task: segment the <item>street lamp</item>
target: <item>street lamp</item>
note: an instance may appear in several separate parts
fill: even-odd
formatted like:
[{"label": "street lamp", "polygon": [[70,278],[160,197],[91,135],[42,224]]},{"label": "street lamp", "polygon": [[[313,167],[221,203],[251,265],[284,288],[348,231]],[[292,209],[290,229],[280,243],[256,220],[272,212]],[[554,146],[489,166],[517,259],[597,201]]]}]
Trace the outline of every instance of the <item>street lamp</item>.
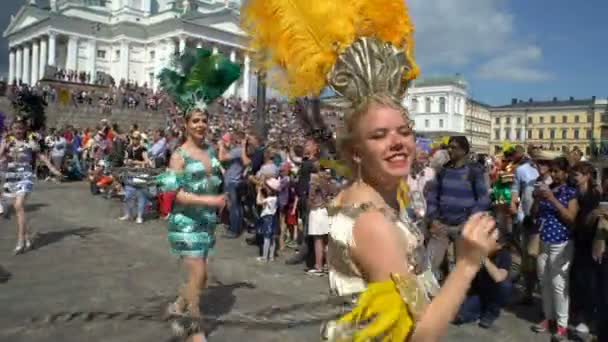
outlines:
[{"label": "street lamp", "polygon": [[258,70],[257,75],[257,95],[256,118],[256,130],[260,137],[264,137],[267,135],[266,116],[266,72],[263,70]]}]

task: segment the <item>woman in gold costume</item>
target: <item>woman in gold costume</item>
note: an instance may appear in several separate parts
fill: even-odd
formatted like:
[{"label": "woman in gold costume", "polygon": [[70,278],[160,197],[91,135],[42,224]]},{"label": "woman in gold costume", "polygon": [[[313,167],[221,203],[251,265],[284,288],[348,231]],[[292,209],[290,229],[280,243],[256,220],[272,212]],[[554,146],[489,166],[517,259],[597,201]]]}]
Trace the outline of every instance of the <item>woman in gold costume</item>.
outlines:
[{"label": "woman in gold costume", "polygon": [[413,30],[404,0],[249,0],[241,8],[243,26],[251,36],[251,48],[258,50],[259,66],[267,70],[275,86],[283,89],[292,97],[317,95],[328,85],[337,95],[332,103],[344,110],[344,130],[340,134],[341,156],[352,168],[356,177],[352,184],[338,195],[333,204],[329,247],[330,283],[332,290],[340,295],[361,294],[353,310],[325,328],[325,339],[336,341],[437,341],[445,332],[449,322],[455,315],[484,257],[496,247],[495,221],[488,215],[478,213],[468,220],[462,232],[462,248],[455,268],[438,293],[433,293],[433,279],[424,269],[422,253],[423,235],[400,212],[398,189],[410,170],[416,149],[412,123],[401,103],[409,83],[419,73],[413,58]]}]

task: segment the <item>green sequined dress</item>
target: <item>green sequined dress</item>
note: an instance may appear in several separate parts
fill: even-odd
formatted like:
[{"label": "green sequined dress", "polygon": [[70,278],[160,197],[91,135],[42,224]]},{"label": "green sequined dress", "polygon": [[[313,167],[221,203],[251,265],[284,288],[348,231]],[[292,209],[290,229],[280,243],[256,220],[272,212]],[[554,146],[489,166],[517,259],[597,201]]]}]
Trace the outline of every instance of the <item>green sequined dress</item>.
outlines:
[{"label": "green sequined dress", "polygon": [[[215,229],[218,221],[216,208],[180,204],[175,202],[168,220],[168,238],[172,253],[180,256],[201,257],[206,258],[213,249],[215,242]],[[175,191],[180,190],[199,195],[218,195],[221,182],[221,169],[219,160],[209,153],[212,169],[209,174],[203,163],[189,156],[180,148],[175,151],[183,157],[185,164],[183,172],[179,173],[168,171],[159,177],[159,182],[163,191]]]}]

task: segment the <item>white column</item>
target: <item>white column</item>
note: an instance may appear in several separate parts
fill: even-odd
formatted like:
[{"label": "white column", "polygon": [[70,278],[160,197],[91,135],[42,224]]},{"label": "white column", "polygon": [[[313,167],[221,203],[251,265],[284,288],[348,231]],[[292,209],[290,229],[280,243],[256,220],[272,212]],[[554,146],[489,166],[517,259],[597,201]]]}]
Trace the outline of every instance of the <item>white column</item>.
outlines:
[{"label": "white column", "polygon": [[89,41],[88,62],[87,72],[90,73],[90,83],[94,83],[96,79],[96,67],[97,47],[96,40],[94,39],[90,39]]},{"label": "white column", "polygon": [[36,40],[33,43],[32,52],[32,56],[31,77],[31,84],[34,85],[38,82],[39,78],[39,42],[40,41]]},{"label": "white column", "polygon": [[16,77],[15,76],[15,51],[11,49],[9,53],[9,73],[8,84],[11,85],[12,85]]},{"label": "white column", "polygon": [[142,3],[143,10],[144,14],[144,16],[149,16],[151,12],[151,0],[143,0]]},{"label": "white column", "polygon": [[[235,81],[229,88],[227,92],[228,96],[236,96],[236,82],[238,82],[239,81]],[[234,63],[235,61],[236,63],[236,51],[234,50],[232,50],[230,54],[230,61]]]},{"label": "white column", "polygon": [[214,45],[212,51],[212,53],[213,55],[218,54],[218,47]]},{"label": "white column", "polygon": [[48,65],[52,66],[56,66],[56,35],[54,32],[50,32],[49,35],[49,44],[48,61]]},{"label": "white column", "polygon": [[183,54],[186,48],[186,38],[184,37],[180,37],[179,40],[179,50],[178,50],[180,55]]},{"label": "white column", "polygon": [[200,41],[198,41],[196,45],[197,50],[198,49],[201,49],[202,47],[202,42]]},{"label": "white column", "polygon": [[30,55],[31,49],[29,45],[29,41],[28,43],[26,43],[23,49],[23,63],[22,78],[22,82],[28,84],[30,84],[30,76],[31,78],[30,69],[30,60],[31,56]]},{"label": "white column", "polygon": [[40,48],[39,69],[39,74],[38,78],[39,80],[44,78],[45,76],[45,71],[47,64],[48,59],[47,46],[47,42],[46,38],[42,38],[40,42]]},{"label": "white column", "polygon": [[70,36],[68,40],[67,50],[66,69],[70,71],[76,71],[77,69],[77,64],[78,42],[78,38],[75,36]]},{"label": "white column", "polygon": [[20,46],[16,48],[15,63],[16,67],[15,72],[15,78],[18,84],[20,80],[22,80],[23,50],[21,46]]},{"label": "white column", "polygon": [[50,0],[50,7],[51,11],[56,11],[57,9],[57,0]]},{"label": "white column", "polygon": [[243,100],[248,101],[250,98],[250,58],[248,53],[246,53],[244,59],[243,83]]},{"label": "white column", "polygon": [[129,69],[130,51],[130,47],[128,41],[122,41],[121,44],[120,52],[120,56],[121,72],[120,77],[126,81],[124,82],[129,82]]}]

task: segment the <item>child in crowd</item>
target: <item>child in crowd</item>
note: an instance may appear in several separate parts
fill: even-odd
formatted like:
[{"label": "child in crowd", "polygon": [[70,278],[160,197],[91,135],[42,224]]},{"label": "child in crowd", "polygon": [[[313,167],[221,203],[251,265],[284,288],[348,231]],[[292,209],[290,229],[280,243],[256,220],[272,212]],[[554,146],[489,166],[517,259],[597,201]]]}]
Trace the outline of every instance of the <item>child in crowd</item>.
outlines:
[{"label": "child in crowd", "polygon": [[303,229],[303,228],[299,223],[298,210],[297,210],[299,203],[299,198],[297,194],[294,182],[291,182],[289,189],[289,197],[288,204],[286,208],[286,215],[285,220],[287,227],[288,235],[286,245],[290,248],[296,248],[298,244],[298,240]]},{"label": "child in crowd", "polygon": [[262,208],[257,230],[259,235],[263,238],[263,247],[262,256],[256,259],[261,262],[273,261],[276,247],[276,237],[275,235],[277,231],[276,222],[276,218],[278,202],[277,193],[280,187],[280,183],[278,179],[274,178],[269,178],[260,186],[258,188],[256,201]]},{"label": "child in crowd", "polygon": [[279,181],[280,186],[278,195],[279,211],[279,223],[280,227],[279,240],[279,251],[283,250],[286,244],[287,223],[287,219],[289,207],[289,202],[291,183],[291,178],[289,175],[291,168],[291,164],[287,162],[280,166]]}]

